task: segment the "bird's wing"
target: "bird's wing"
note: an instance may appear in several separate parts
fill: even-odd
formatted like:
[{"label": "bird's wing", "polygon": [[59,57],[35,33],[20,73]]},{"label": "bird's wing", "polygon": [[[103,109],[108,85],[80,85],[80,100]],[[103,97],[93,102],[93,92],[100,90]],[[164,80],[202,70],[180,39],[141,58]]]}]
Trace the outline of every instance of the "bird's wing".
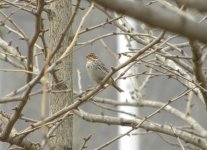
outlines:
[{"label": "bird's wing", "polygon": [[99,64],[102,64],[98,66],[101,68],[99,69],[103,70],[107,75],[109,72],[109,70],[104,63],[100,61]]}]

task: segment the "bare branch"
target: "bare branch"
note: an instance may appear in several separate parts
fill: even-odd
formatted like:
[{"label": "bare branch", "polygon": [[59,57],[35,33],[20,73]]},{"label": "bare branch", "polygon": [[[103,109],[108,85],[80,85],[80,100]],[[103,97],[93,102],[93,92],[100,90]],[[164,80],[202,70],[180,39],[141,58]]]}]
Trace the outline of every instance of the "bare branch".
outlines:
[{"label": "bare branch", "polygon": [[136,19],[144,22],[152,26],[158,27],[163,29],[168,30],[192,39],[198,40],[202,42],[207,43],[207,37],[205,33],[207,33],[207,27],[204,25],[195,22],[183,16],[174,13],[168,12],[162,8],[159,8],[159,12],[156,8],[150,7],[148,7],[143,4],[143,2],[135,1],[137,2],[126,1],[112,0],[114,1],[107,0],[101,1],[103,0],[92,0],[95,2],[99,4],[108,9],[109,9],[113,10],[119,13],[127,15]]}]

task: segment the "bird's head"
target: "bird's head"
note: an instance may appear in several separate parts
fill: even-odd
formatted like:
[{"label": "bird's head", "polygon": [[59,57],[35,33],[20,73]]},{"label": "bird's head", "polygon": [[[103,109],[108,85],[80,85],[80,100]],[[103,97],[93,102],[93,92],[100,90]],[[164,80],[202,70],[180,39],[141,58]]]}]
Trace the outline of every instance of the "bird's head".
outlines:
[{"label": "bird's head", "polygon": [[91,53],[86,56],[86,57],[88,61],[94,61],[98,59],[98,57],[93,53]]}]

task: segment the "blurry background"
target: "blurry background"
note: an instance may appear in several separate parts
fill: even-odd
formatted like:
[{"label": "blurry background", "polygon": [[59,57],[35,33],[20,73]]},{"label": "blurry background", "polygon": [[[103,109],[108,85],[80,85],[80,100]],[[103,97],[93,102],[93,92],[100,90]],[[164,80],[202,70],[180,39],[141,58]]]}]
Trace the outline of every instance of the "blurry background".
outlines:
[{"label": "blurry background", "polygon": [[[109,140],[112,139],[118,135],[118,130],[117,126],[87,122],[75,116],[74,131],[74,150],[79,149],[83,142],[83,138],[85,138],[92,134],[91,140],[87,143],[88,147],[87,149],[93,149],[103,144]],[[117,66],[117,61],[103,46],[100,40],[99,40],[75,51],[74,56],[74,90],[79,92],[78,81],[78,70],[81,76],[80,80],[82,86],[82,90],[84,90],[95,85],[95,82],[91,81],[88,76],[85,69],[86,59],[86,55],[91,52],[93,52],[102,59],[107,66]],[[166,102],[185,89],[181,84],[176,81],[165,76],[159,76],[151,79],[142,91],[143,99],[148,99],[158,101]],[[151,150],[168,149],[175,150],[180,148],[167,143],[165,140],[175,143],[175,139],[168,136],[157,134],[140,129],[139,128],[140,140],[140,150]],[[11,91],[19,87],[25,83],[23,73],[0,72],[0,96],[4,96]],[[34,27],[34,19],[31,15],[27,15],[21,11],[12,17],[17,24],[22,27],[27,35],[31,36],[32,30]],[[207,121],[206,123],[207,115],[205,107],[196,97],[193,100],[193,108],[192,115],[203,127],[207,129]],[[117,31],[113,25],[107,24],[102,27],[82,35],[78,38],[78,43],[85,42],[98,36]],[[157,122],[171,125],[184,126],[185,122],[168,113],[163,111],[149,119]],[[35,119],[40,119],[40,108],[41,96],[35,96],[33,100],[31,100],[23,112],[24,112],[25,116],[29,116]],[[107,18],[103,13],[96,9],[94,9],[88,19],[86,20],[82,29],[88,28],[104,22]],[[24,50],[25,46],[24,43],[19,40],[17,36],[12,33],[9,33],[2,28],[0,28],[2,33],[2,38],[7,41],[11,41],[14,47],[18,46],[22,53],[28,53]],[[90,113],[101,114],[109,114],[113,116],[117,116],[117,113],[102,109],[89,102],[80,107]],[[113,88],[109,87],[97,95],[99,97],[109,98],[118,100],[117,92]],[[116,53],[118,51],[117,36],[110,36],[102,40]],[[86,9],[79,11],[78,16],[75,22],[73,30],[75,32],[83,15],[86,11],[89,5],[87,1],[82,1],[80,6]],[[137,108],[137,110],[142,117],[149,115],[157,109],[142,107]],[[174,106],[178,109],[181,110],[185,109],[186,101],[186,97],[184,97],[172,104]],[[2,105],[1,110],[10,114],[16,103],[10,103]],[[37,131],[30,137],[36,141],[40,141],[42,137],[39,131]],[[18,131],[25,127],[24,121],[19,121],[15,126]],[[115,142],[107,147],[108,150],[114,150],[118,149],[118,142]],[[137,22],[136,31],[142,32],[141,26],[144,23]],[[9,68],[10,66],[0,60],[0,68]],[[147,69],[141,65],[137,65],[139,74]],[[138,86],[143,80],[144,76],[137,76],[137,82]],[[1,143],[1,149],[5,149],[8,145],[4,143]],[[141,45],[137,44],[137,48],[141,48]],[[34,90],[38,90],[38,85]],[[47,26],[47,21],[44,22]],[[176,43],[176,40],[172,42]]]}]

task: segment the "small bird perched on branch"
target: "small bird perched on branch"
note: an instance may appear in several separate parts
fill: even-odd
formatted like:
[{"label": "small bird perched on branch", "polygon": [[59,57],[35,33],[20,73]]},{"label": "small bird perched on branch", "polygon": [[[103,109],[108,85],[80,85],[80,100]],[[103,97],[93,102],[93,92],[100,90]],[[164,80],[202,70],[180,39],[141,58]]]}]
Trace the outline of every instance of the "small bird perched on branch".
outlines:
[{"label": "small bird perched on branch", "polygon": [[[106,76],[109,72],[109,70],[105,65],[94,53],[90,53],[90,54],[86,56],[87,60],[86,65],[86,69],[90,78],[98,83],[102,81]],[[120,92],[125,92],[120,88],[118,87],[112,77],[110,77],[107,82],[107,84],[111,84],[114,88]]]}]

